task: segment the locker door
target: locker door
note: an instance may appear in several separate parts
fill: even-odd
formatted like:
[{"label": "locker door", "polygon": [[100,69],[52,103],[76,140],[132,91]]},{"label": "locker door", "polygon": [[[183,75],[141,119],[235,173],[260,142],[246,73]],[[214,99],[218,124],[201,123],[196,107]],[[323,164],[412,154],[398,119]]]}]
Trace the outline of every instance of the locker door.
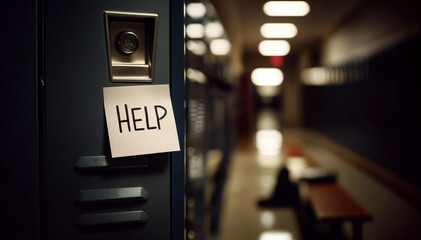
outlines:
[{"label": "locker door", "polygon": [[30,239],[39,240],[40,233],[39,190],[38,132],[37,92],[38,77],[37,68],[37,24],[36,5],[34,1],[0,1],[0,28],[4,35],[13,36],[9,41],[4,39],[0,41],[0,125],[0,189],[2,189],[0,200],[0,239]]},{"label": "locker door", "polygon": [[[171,200],[172,192],[171,185],[173,164],[183,164],[182,153],[164,153],[118,158],[111,158],[103,101],[103,87],[166,84],[180,88],[181,81],[175,82],[172,72],[170,46],[171,15],[170,0],[104,1],[63,1],[45,0],[43,5],[44,23],[44,98],[43,103],[44,121],[43,194],[43,234],[46,239],[171,239]],[[152,82],[118,83],[110,81],[108,59],[104,11],[115,11],[158,14],[154,75]],[[175,108],[182,102],[184,97],[181,93],[171,93]],[[180,140],[182,138],[182,119],[177,118],[177,126]],[[180,115],[174,108],[176,117]]]}]

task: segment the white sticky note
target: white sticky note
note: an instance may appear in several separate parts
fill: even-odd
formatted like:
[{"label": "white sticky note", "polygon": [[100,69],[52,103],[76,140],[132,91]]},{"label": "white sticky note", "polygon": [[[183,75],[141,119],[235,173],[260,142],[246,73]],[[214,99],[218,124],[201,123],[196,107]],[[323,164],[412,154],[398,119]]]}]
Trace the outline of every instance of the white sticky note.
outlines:
[{"label": "white sticky note", "polygon": [[104,98],[104,105],[111,150],[111,154],[113,158],[166,152],[179,151],[180,149],[174,115],[170,97],[169,84],[163,85],[152,85],[113,87],[107,87],[103,88]]}]

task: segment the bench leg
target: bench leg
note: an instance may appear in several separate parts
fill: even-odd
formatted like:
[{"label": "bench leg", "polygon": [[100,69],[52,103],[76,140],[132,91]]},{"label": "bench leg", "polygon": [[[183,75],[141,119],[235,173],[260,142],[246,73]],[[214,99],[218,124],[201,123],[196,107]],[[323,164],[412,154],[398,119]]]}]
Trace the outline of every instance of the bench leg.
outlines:
[{"label": "bench leg", "polygon": [[362,240],[362,222],[360,221],[353,221],[353,240]]}]

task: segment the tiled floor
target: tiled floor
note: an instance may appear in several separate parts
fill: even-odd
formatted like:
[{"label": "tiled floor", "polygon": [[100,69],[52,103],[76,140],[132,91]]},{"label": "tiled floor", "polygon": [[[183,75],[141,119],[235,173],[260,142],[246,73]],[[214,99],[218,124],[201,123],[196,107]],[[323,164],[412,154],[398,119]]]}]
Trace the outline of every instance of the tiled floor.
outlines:
[{"label": "tiled floor", "polygon": [[[219,229],[219,234],[213,238],[217,240],[299,240],[303,238],[296,212],[292,207],[261,208],[257,205],[257,201],[270,195],[275,184],[278,171],[283,164],[291,163],[291,158],[287,158],[284,152],[280,151],[280,145],[296,140],[293,133],[280,129],[278,117],[270,112],[262,112],[256,125],[257,132],[262,129],[259,134],[252,134],[251,139],[242,139],[238,143],[231,162],[223,195]],[[338,176],[337,182],[343,189],[349,193],[372,214],[373,220],[365,224],[363,230],[363,239],[371,240],[400,239],[421,239],[421,213],[417,207],[410,204],[398,194],[384,185],[384,183],[363,171],[351,163],[343,160],[348,156],[338,155],[321,146],[318,138],[310,135],[306,135],[302,146],[318,165],[333,169],[337,172]],[[260,146],[258,138],[260,134],[264,135],[263,142]],[[345,225],[344,231],[350,236],[350,228]],[[295,167],[300,168],[300,161]],[[293,172],[289,175],[293,177]]]},{"label": "tiled floor", "polygon": [[[290,207],[274,208],[261,208],[257,205],[257,201],[270,195],[275,184],[278,171],[283,162],[283,155],[280,148],[281,147],[283,138],[279,131],[279,127],[277,117],[270,112],[262,112],[257,123],[258,134],[253,134],[250,139],[242,139],[238,144],[231,163],[223,197],[223,203],[220,221],[220,230],[217,240],[268,240],[272,239],[285,240],[300,240],[300,235],[298,223],[294,209]],[[259,140],[259,136],[264,138]]]},{"label": "tiled floor", "polygon": [[[223,199],[224,204],[222,208],[219,240],[250,239],[262,240],[277,239],[300,239],[300,235],[297,221],[294,209],[289,207],[281,208],[259,208],[256,202],[260,199],[269,196],[276,181],[277,168],[273,162],[273,166],[262,166],[257,159],[262,157],[250,146],[243,145],[237,151],[231,165],[230,173],[225,190],[226,193]],[[277,238],[271,238],[267,236],[272,236]]]}]

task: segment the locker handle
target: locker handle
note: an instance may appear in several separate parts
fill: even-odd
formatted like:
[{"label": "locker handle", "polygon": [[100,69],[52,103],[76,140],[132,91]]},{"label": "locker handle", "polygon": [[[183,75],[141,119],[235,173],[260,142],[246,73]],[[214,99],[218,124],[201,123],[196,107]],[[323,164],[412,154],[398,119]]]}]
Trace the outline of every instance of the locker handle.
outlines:
[{"label": "locker handle", "polygon": [[138,223],[145,224],[148,219],[148,215],[142,210],[137,211],[117,212],[101,213],[91,214],[87,214],[81,215],[79,219],[78,224],[85,227],[102,225],[119,224]]},{"label": "locker handle", "polygon": [[143,187],[129,187],[127,188],[103,189],[81,190],[79,193],[79,197],[78,202],[90,202],[120,200],[134,200],[147,201],[149,194]]}]

